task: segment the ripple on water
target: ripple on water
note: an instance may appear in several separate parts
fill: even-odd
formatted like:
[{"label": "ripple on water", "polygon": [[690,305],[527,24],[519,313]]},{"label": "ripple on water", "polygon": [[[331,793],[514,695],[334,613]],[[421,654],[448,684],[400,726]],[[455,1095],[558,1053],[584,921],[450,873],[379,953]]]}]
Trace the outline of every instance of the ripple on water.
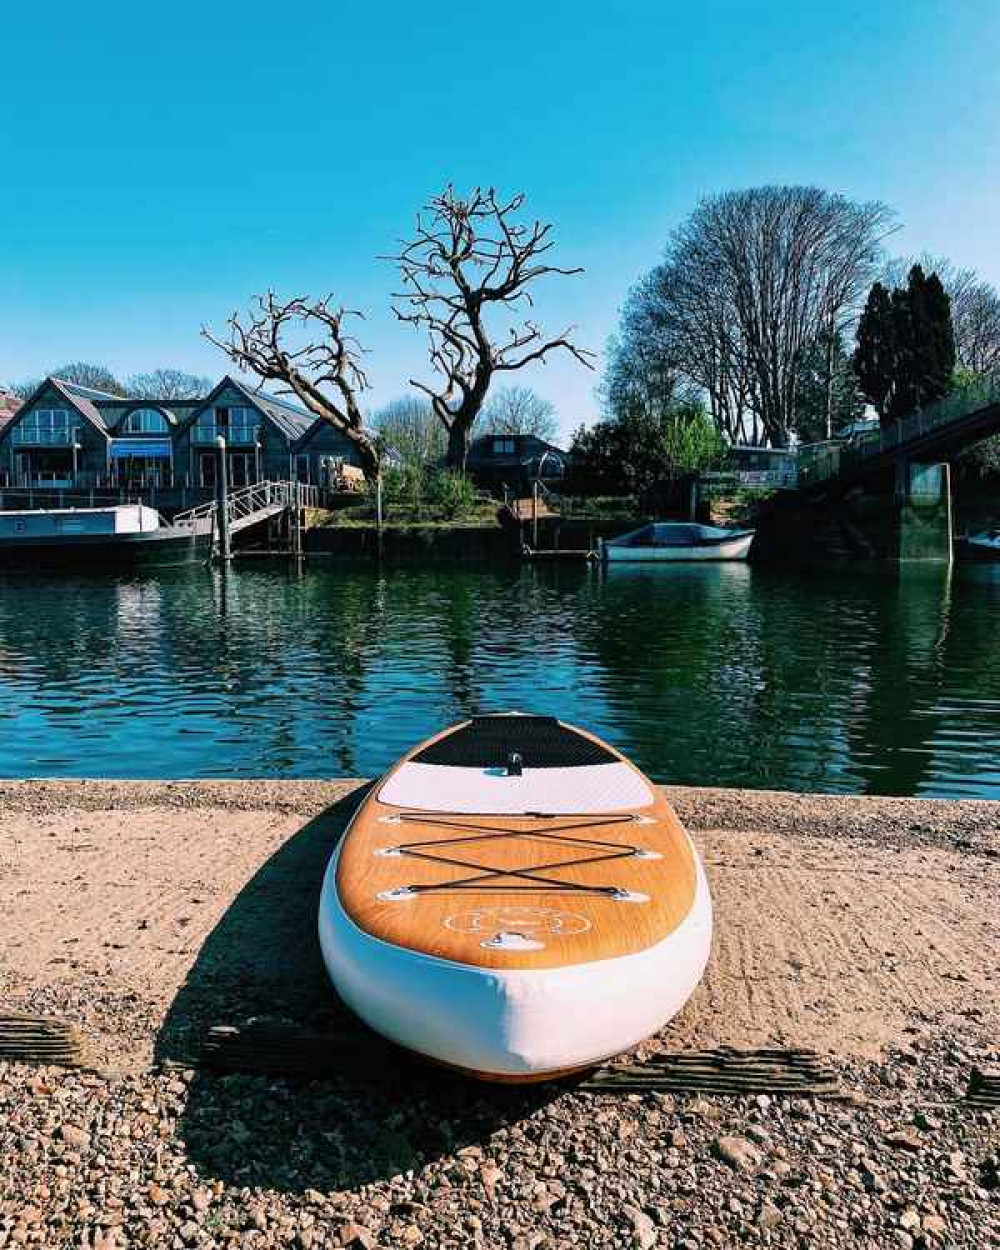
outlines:
[{"label": "ripple on water", "polygon": [[387,574],[323,566],[296,578],[284,569],[236,569],[227,577],[201,569],[137,578],[0,577],[0,774],[136,777],[376,775],[417,739],[476,711],[521,708],[563,716],[608,737],[657,779],[680,783],[883,793],[1000,797],[1000,629],[998,572],[993,569],[909,577],[886,572],[820,576],[721,565],[713,568],[614,569],[544,568],[398,570]]}]

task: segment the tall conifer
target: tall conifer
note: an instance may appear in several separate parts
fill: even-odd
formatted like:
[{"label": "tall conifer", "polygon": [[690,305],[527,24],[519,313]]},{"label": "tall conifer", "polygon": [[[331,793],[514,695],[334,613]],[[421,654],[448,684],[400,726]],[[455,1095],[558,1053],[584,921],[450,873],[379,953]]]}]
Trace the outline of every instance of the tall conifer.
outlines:
[{"label": "tall conifer", "polygon": [[949,393],[956,362],[956,349],[949,297],[936,273],[927,277],[919,263],[910,269],[906,286],[889,291],[879,282],[872,287],[858,326],[854,366],[864,398],[874,406],[883,422],[901,419]]}]

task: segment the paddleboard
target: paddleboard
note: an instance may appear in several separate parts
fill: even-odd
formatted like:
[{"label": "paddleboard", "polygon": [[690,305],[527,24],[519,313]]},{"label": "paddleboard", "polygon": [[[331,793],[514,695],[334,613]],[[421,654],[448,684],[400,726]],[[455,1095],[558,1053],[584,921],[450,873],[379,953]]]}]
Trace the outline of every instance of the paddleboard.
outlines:
[{"label": "paddleboard", "polygon": [[474,717],[412,749],[379,781],[360,806],[327,868],[321,895],[319,933],[325,963],[339,996],[373,1029],[397,1044],[476,1076],[499,1081],[539,1080],[598,1064],[657,1032],[686,1002],[701,978],[710,951],[713,913],[700,856],[661,792],[624,756],[592,734],[550,717],[511,713]]}]

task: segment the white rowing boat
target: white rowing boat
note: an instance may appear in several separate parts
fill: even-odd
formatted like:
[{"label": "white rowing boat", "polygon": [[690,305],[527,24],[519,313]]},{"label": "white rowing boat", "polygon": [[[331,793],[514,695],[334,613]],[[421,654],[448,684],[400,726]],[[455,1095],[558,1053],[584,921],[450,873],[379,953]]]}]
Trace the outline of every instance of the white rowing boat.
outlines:
[{"label": "white rowing boat", "polygon": [[967,554],[979,559],[1000,559],[1000,530],[993,529],[966,536],[960,540],[960,545]]},{"label": "white rowing boat", "polygon": [[754,537],[754,530],[737,530],[684,522],[659,522],[646,525],[635,531],[604,542],[602,546],[603,558],[609,562],[708,561],[747,560]]}]

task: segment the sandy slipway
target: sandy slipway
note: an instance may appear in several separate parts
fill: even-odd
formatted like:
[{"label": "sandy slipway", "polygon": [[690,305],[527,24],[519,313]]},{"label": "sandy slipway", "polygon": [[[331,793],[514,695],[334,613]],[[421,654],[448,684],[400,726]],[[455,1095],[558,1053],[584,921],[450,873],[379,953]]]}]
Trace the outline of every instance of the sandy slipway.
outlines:
[{"label": "sandy slipway", "polygon": [[845,1103],[762,1097],[621,1096],[481,1087],[414,1068],[375,1085],[345,1076],[306,1084],[261,1077],[209,1075],[177,1064],[208,1025],[270,1014],[321,1027],[333,1011],[315,940],[315,908],[323,866],[355,803],[358,783],[188,783],[0,782],[0,989],[4,1006],[72,1018],[84,1032],[90,1070],[73,1072],[0,1064],[0,1246],[359,1246],[604,1247],[990,1245],[1000,1241],[1000,1114],[971,1110],[959,1101],[972,1064],[1000,1064],[1000,806],[983,802],[933,802],[674,789],[667,792],[703,852],[716,904],[717,936],[709,973],[685,1012],[646,1049],[780,1043],[814,1047],[830,1057],[851,1097]]}]

